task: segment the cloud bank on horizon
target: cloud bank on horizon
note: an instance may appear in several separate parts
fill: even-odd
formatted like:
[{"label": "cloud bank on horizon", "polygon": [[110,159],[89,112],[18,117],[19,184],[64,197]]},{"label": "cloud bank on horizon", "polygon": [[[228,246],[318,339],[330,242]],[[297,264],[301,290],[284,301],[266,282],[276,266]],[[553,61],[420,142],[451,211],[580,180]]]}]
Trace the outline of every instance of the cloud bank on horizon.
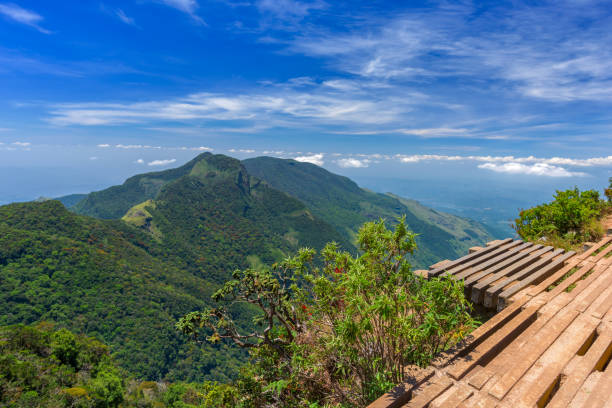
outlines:
[{"label": "cloud bank on horizon", "polygon": [[[612,168],[612,47],[612,5],[604,1],[489,2],[476,5],[468,2],[412,2],[408,5],[388,2],[301,0],[266,0],[205,2],[196,0],[160,0],[141,2],[105,1],[98,5],[80,3],[64,9],[42,1],[0,1],[0,98],[1,102],[0,153],[32,147],[15,143],[97,146],[110,152],[164,149],[172,140],[173,149],[251,154],[258,152],[321,165],[330,164],[346,169],[371,168],[384,159],[409,164],[440,161],[473,162],[481,171],[545,177],[584,177],[588,167]],[[131,157],[128,162],[168,167],[177,159]]]}]

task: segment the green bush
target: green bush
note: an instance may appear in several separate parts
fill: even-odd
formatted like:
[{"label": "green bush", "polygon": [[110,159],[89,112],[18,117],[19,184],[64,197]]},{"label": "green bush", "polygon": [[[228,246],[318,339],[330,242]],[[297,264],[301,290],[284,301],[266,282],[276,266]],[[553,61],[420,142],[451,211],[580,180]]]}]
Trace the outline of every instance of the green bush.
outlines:
[{"label": "green bush", "polygon": [[599,220],[608,208],[608,204],[601,200],[598,191],[590,190],[580,192],[578,188],[564,191],[557,191],[552,202],[539,205],[530,209],[521,211],[513,226],[521,238],[530,241],[548,241],[556,246],[570,248],[583,242],[600,239],[603,233]]},{"label": "green bush", "polygon": [[471,307],[464,297],[462,284],[449,278],[426,280],[412,273],[407,257],[416,249],[414,235],[407,230],[403,219],[392,231],[387,229],[382,221],[364,224],[357,238],[362,255],[356,257],[340,250],[336,244],[329,244],[321,251],[322,267],[314,266],[314,250],[305,249],[268,269],[235,271],[233,279],[215,294],[215,299],[235,303],[249,303],[261,311],[254,321],[256,330],[242,334],[234,323],[230,311],[224,307],[188,314],[176,325],[182,332],[213,342],[227,340],[251,351],[251,364],[245,367],[236,385],[242,406],[317,406],[312,404],[364,406],[401,381],[407,365],[427,365],[436,354],[462,339],[475,324],[469,313]]}]

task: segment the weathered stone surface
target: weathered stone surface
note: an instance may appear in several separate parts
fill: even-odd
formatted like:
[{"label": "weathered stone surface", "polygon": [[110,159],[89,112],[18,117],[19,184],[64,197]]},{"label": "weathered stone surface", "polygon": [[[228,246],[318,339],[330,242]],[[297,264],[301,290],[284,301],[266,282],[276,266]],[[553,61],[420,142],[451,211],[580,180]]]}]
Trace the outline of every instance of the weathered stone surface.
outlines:
[{"label": "weathered stone surface", "polygon": [[[464,279],[467,295],[473,289],[486,293],[497,286],[500,290],[493,293],[509,305],[478,328],[460,345],[436,359],[431,369],[436,371],[433,377],[412,393],[405,407],[502,407],[509,408],[532,407],[612,407],[612,363],[608,363],[612,354],[612,257],[606,257],[612,250],[612,245],[603,248],[612,238],[606,237],[581,254],[576,255],[551,248],[542,252],[543,248],[510,240],[500,241],[440,268],[439,273],[450,273],[457,279]],[[388,404],[373,407],[389,408]]]},{"label": "weathered stone surface", "polygon": [[536,334],[538,340],[528,343],[521,351],[521,355],[492,388],[489,393],[500,401],[541,355],[561,334],[580,313],[572,311],[554,318]]},{"label": "weathered stone surface", "polygon": [[428,407],[431,402],[443,393],[453,385],[453,381],[448,378],[447,376],[437,378],[426,387],[415,395],[414,398],[404,405],[404,407],[409,408],[424,408]]},{"label": "weathered stone surface", "polygon": [[532,307],[526,309],[487,339],[480,345],[475,348],[468,356],[459,358],[446,372],[451,378],[458,379],[462,378],[465,374],[480,362],[491,358],[500,351],[531,323],[535,320],[538,307]]},{"label": "weathered stone surface", "polygon": [[461,403],[465,400],[469,398],[475,391],[470,387],[461,383],[456,383],[452,388],[447,391],[441,396],[431,403],[431,408],[455,408]]},{"label": "weathered stone surface", "polygon": [[608,326],[602,330],[599,336],[591,346],[584,356],[575,356],[573,360],[565,367],[561,375],[562,379],[558,390],[550,400],[546,406],[548,408],[562,408],[567,407],[590,373],[596,370],[601,370],[612,353],[612,329]]}]

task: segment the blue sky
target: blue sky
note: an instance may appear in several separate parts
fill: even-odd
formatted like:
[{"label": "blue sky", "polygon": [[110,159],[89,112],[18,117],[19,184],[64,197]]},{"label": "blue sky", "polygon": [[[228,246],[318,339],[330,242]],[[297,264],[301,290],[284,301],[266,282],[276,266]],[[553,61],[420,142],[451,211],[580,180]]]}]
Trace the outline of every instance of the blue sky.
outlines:
[{"label": "blue sky", "polygon": [[[175,166],[206,150],[242,157],[264,154],[310,161],[346,174],[383,177],[390,172],[451,171],[445,175],[451,182],[459,167],[444,165],[458,163],[475,176],[542,179],[552,186],[564,184],[601,185],[612,171],[612,5],[605,1],[575,0],[516,2],[440,2],[241,0],[10,1],[0,0],[0,138],[1,202],[28,197],[36,190],[46,194],[85,191],[114,183],[134,173]],[[50,173],[62,179],[62,188],[48,189]],[[9,188],[11,172],[31,175]]]}]

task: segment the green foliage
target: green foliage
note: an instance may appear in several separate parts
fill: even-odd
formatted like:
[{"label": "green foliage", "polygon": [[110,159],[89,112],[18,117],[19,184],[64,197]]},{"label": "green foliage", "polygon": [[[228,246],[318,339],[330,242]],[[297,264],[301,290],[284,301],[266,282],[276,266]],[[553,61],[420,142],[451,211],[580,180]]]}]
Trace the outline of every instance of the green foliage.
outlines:
[{"label": "green foliage", "polygon": [[257,307],[259,312],[254,321],[254,330],[243,332],[234,323],[231,313],[225,306],[187,314],[177,324],[178,329],[199,339],[205,338],[210,342],[230,341],[251,351],[251,364],[246,366],[236,384],[242,406],[311,406],[317,404],[364,406],[401,380],[406,366],[414,364],[425,365],[439,352],[461,340],[474,324],[469,312],[471,307],[464,297],[462,284],[449,278],[426,280],[412,273],[407,257],[416,249],[415,235],[408,231],[402,218],[393,230],[387,230],[383,221],[367,223],[359,230],[358,241],[361,254],[358,258],[340,250],[336,243],[329,244],[321,251],[322,267],[313,264],[315,250],[305,249],[266,270],[239,270],[213,297],[230,304],[245,303]]},{"label": "green foliage", "polygon": [[14,407],[34,407],[117,407],[123,400],[123,386],[122,373],[114,366],[108,348],[94,339],[76,335],[64,329],[55,332],[50,325],[39,325],[38,327],[18,326],[0,327],[0,395],[0,405]]},{"label": "green foliage", "polygon": [[[56,201],[16,204],[0,207],[0,324],[32,323],[43,320],[54,321],[69,329],[95,336],[110,345],[119,363],[140,378],[153,380],[188,381],[214,380],[228,382],[237,375],[246,353],[222,344],[198,349],[172,329],[172,322],[189,311],[202,309],[212,304],[211,295],[231,274],[234,269],[247,267],[255,258],[263,263],[273,263],[304,244],[319,249],[332,239],[350,246],[334,228],[311,214],[301,202],[250,177],[239,161],[226,156],[205,154],[180,169],[133,177],[123,186],[93,196],[97,207],[122,208],[147,191],[156,197],[136,205],[126,218],[130,225],[118,220],[98,220],[71,213]],[[231,310],[242,328],[250,327],[250,311],[241,305]]]},{"label": "green foliage", "polygon": [[236,389],[231,385],[208,382],[197,384],[179,383],[169,384],[161,382],[138,382],[116,365],[109,352],[109,348],[94,339],[75,334],[65,329],[56,330],[52,325],[44,323],[36,326],[0,326],[0,406],[16,408],[45,407],[101,408],[122,407],[154,408],[161,407],[184,408],[228,408],[236,405]]},{"label": "green foliage", "polygon": [[[267,157],[259,157],[242,161],[250,174],[266,182],[271,186],[301,200],[315,215],[335,227],[351,244],[356,245],[357,231],[362,224],[382,218],[393,220],[405,215],[407,226],[419,235],[415,238],[420,250],[411,256],[411,262],[418,267],[425,267],[444,258],[453,259],[464,255],[468,248],[492,240],[492,236],[482,224],[459,217],[437,212],[425,207],[414,201],[387,194],[377,194],[361,188],[350,179],[331,173],[324,169],[313,164]],[[350,250],[344,243],[343,248]]]},{"label": "green foliage", "polygon": [[557,246],[569,249],[583,242],[600,239],[603,233],[599,220],[607,210],[608,206],[599,196],[598,191],[590,190],[580,192],[578,187],[564,191],[557,191],[552,202],[539,205],[527,210],[522,210],[512,226],[523,239],[531,241],[547,241]]},{"label": "green foliage", "polygon": [[[203,308],[212,303],[210,297],[218,285],[202,277],[206,274],[196,269],[191,274],[172,252],[146,234],[119,221],[102,221],[72,214],[56,201],[15,204],[0,207],[0,325],[53,321],[66,328],[98,338],[111,346],[117,360],[122,366],[142,379],[201,380],[206,379],[228,381],[237,374],[240,365],[245,358],[244,353],[221,346],[210,346],[203,350],[188,343],[171,328],[177,318],[192,310]],[[74,340],[68,332],[59,331],[54,337],[53,345],[57,359],[78,369],[81,363],[75,357]],[[238,320],[246,320],[247,311],[236,310]]]}]

